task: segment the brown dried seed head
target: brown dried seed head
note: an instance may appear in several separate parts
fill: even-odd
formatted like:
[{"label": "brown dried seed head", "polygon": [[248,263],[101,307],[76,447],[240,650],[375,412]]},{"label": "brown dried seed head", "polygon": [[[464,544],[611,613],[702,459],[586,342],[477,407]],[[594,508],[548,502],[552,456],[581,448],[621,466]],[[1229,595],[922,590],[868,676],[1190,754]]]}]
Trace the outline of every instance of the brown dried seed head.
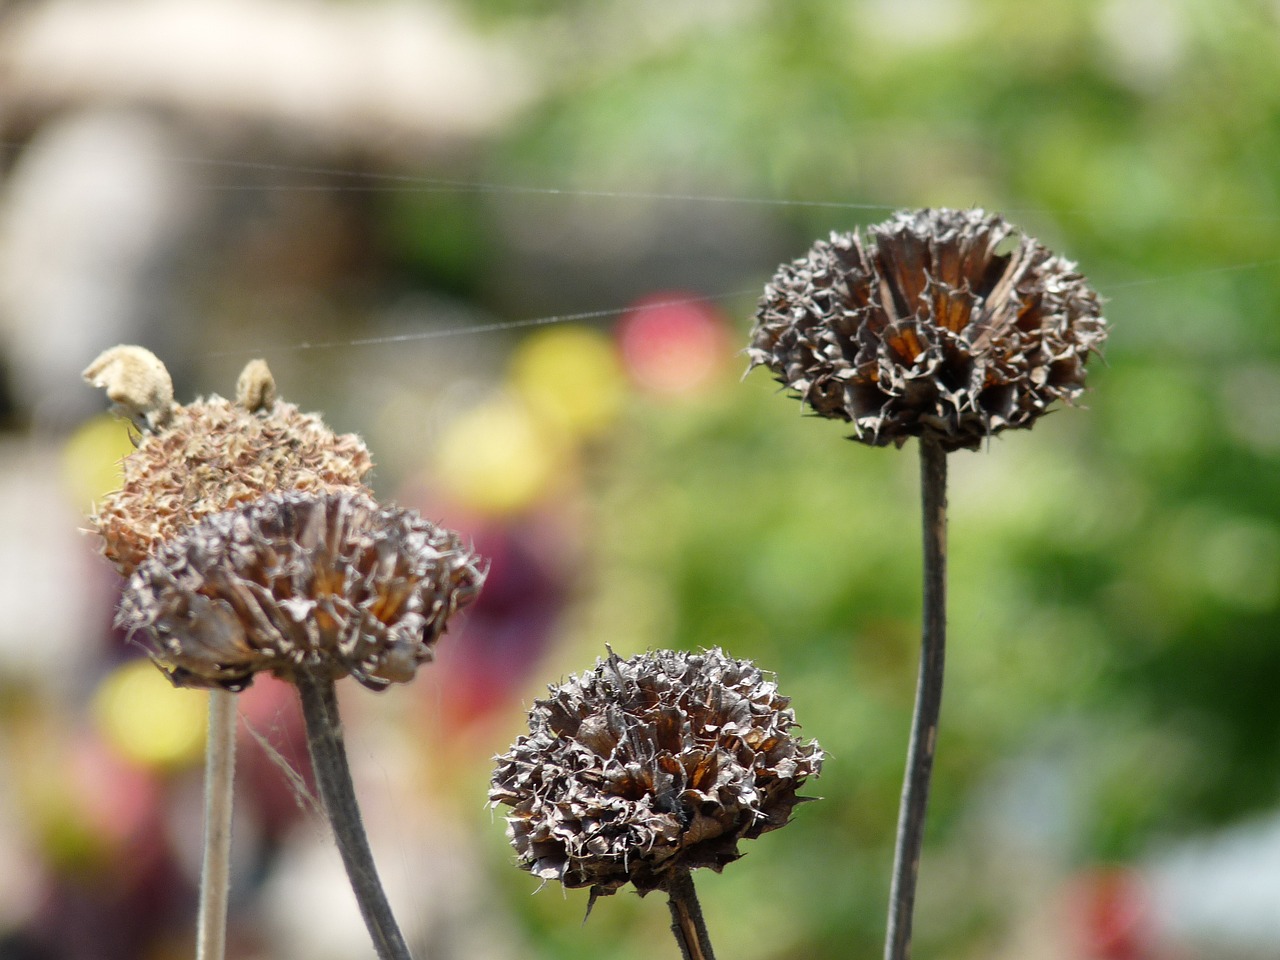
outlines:
[{"label": "brown dried seed head", "polygon": [[536,701],[529,717],[530,732],[498,759],[489,794],[490,804],[511,806],[507,832],[522,867],[542,879],[558,879],[567,887],[591,886],[593,895],[608,894],[630,881],[641,894],[663,887],[674,871],[707,866],[717,871],[740,856],[737,843],[787,824],[805,778],[819,774],[823,755],[816,742],[803,742],[792,731],[796,724],[788,699],[779,695],[775,684],[750,662],[732,659],[716,649],[698,654],[660,650],[623,660],[612,653],[591,671],[550,689],[550,698]]},{"label": "brown dried seed head", "polygon": [[163,363],[150,350],[134,345],[119,345],[102,352],[81,374],[92,386],[105,389],[109,399],[119,407],[125,415],[147,428],[154,429],[163,426],[169,418],[174,402],[174,391],[171,377]]},{"label": "brown dried seed head", "polygon": [[353,488],[364,490],[362,479],[372,468],[371,455],[355,434],[335,435],[317,415],[301,413],[295,405],[280,401],[256,413],[215,395],[174,409],[164,429],[141,435],[137,449],[123,460],[124,478],[122,488],[106,497],[91,520],[103,540],[103,552],[125,576],[130,574],[155,546],[201,518],[281,489],[308,492]]},{"label": "brown dried seed head", "polygon": [[276,494],[206,517],[160,546],[131,576],[121,603],[116,623],[142,639],[175,685],[240,690],[261,670],[289,679],[302,669],[324,673],[336,679],[350,674],[372,690],[412,679],[419,664],[428,661],[452,614],[475,600],[485,576],[483,562],[451,531],[435,526],[412,511],[381,507],[358,491]]},{"label": "brown dried seed head", "polygon": [[1071,404],[1084,390],[1086,359],[1100,349],[1107,333],[1098,298],[1072,262],[1056,256],[1032,238],[1019,234],[1001,217],[978,210],[927,210],[900,213],[866,231],[865,241],[856,231],[815,243],[807,256],[780,267],[760,302],[748,352],[751,367],[765,365],[819,415],[852,422],[859,441],[873,445],[902,444],[910,437],[931,431],[947,450],[979,447],[985,438],[1006,428],[1028,427],[1057,399]]}]

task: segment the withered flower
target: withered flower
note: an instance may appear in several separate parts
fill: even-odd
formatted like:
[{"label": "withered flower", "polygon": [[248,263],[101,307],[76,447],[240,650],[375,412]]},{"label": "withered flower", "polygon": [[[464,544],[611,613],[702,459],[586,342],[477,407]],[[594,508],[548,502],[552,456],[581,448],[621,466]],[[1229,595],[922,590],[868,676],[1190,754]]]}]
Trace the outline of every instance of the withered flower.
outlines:
[{"label": "withered flower", "polygon": [[978,209],[898,212],[886,222],[867,228],[865,239],[855,230],[814,244],[807,256],[780,267],[760,301],[748,353],[751,367],[766,366],[819,415],[852,423],[857,440],[872,445],[903,444],[908,437],[934,433],[945,450],[980,447],[985,438],[1006,428],[1028,427],[1055,401],[1074,402],[1084,389],[1086,359],[1100,348],[1107,332],[1098,297],[1071,261],[1061,258],[996,215]]},{"label": "withered flower", "polygon": [[427,661],[451,614],[474,599],[485,576],[480,561],[452,534],[407,511],[378,506],[362,482],[372,465],[367,449],[356,435],[337,436],[317,417],[279,400],[274,379],[264,360],[251,360],[238,378],[235,404],[216,396],[181,407],[173,402],[172,383],[162,361],[140,346],[118,346],[101,354],[85,372],[138,427],[137,450],[124,460],[124,486],[108,497],[92,520],[103,541],[103,552],[129,580],[116,621],[146,641],[157,663],[176,685],[210,688],[210,731],[206,759],[206,831],[197,937],[197,957],[218,960],[224,957],[236,716],[232,693],[248,686],[256,672],[267,670],[297,685],[316,781],[357,901],[380,960],[411,960],[372,860],[348,768],[334,682],[350,674],[373,690],[413,678],[418,664]]},{"label": "withered flower", "polygon": [[919,866],[940,712],[946,641],[946,455],[953,450],[979,448],[985,439],[1006,428],[1028,427],[1057,400],[1072,404],[1084,390],[1086,360],[1101,348],[1107,332],[1098,297],[1072,264],[994,215],[978,209],[901,211],[882,224],[815,243],[807,256],[780,267],[759,303],[748,352],[751,367],[766,366],[820,416],[852,422],[857,440],[874,446],[903,445],[910,436],[918,438],[921,467],[923,600],[921,659],[895,847],[885,954],[888,960],[908,960]]},{"label": "withered flower", "polygon": [[349,674],[373,690],[412,679],[419,664],[429,660],[450,616],[476,598],[484,577],[483,563],[454,534],[423,519],[413,511],[383,507],[355,490],[313,493],[293,491],[270,495],[203,518],[163,543],[136,569],[123,596],[117,623],[145,640],[154,657],[176,685],[242,690],[260,670],[291,680],[302,672],[338,679]]},{"label": "withered flower", "polygon": [[815,742],[798,739],[789,699],[778,694],[776,683],[748,661],[736,660],[715,649],[702,653],[658,651],[623,659],[612,653],[591,671],[550,688],[550,698],[536,701],[529,716],[530,732],[498,759],[488,799],[511,807],[507,832],[522,867],[544,880],[558,879],[567,887],[591,887],[593,896],[612,893],[630,881],[641,894],[671,885],[699,866],[718,870],[739,857],[738,843],[787,824],[806,778],[819,775],[823,754]]},{"label": "withered flower", "polygon": [[103,552],[126,577],[154,548],[202,518],[279,490],[313,492],[364,487],[362,480],[373,466],[368,450],[356,434],[336,435],[317,415],[304,413],[295,405],[275,399],[274,385],[268,374],[246,383],[246,376],[254,370],[252,363],[242,375],[242,402],[234,403],[215,395],[183,406],[173,406],[160,426],[139,436],[137,448],[123,461],[124,481],[121,489],[108,495],[90,519],[103,540]]}]

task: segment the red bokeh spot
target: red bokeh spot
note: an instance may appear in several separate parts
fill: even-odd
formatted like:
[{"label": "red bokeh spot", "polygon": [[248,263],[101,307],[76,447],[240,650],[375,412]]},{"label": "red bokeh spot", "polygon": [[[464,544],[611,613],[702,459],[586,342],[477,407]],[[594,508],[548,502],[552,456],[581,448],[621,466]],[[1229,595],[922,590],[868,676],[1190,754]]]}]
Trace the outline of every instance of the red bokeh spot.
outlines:
[{"label": "red bokeh spot", "polygon": [[1092,869],[1078,877],[1069,891],[1068,897],[1082,954],[1091,960],[1149,960],[1152,956],[1151,912],[1148,892],[1140,876],[1134,871],[1120,867]]}]

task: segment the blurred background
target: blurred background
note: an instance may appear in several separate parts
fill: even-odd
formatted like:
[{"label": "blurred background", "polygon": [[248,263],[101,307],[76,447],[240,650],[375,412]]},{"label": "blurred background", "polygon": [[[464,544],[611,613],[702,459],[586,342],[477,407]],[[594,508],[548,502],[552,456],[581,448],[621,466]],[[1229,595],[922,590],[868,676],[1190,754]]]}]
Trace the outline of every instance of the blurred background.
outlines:
[{"label": "blurred background", "polygon": [[[368,0],[30,0],[0,6],[0,952],[2,960],[163,960],[191,956],[198,856],[204,695],[172,688],[111,625],[121,582],[82,530],[129,440],[78,374],[106,345],[146,344],[174,371],[179,398],[230,393],[245,361],[264,356],[286,398],[365,438],[375,454],[377,492],[462,530],[493,563],[484,598],[413,685],[380,694],[344,689],[349,745],[379,865],[419,957],[481,960],[675,956],[662,897],[613,896],[585,915],[586,892],[544,888],[514,866],[500,814],[484,807],[491,760],[519,734],[531,699],[604,653],[719,645],[776,673],[804,728],[830,756],[793,824],[748,845],[746,858],[698,885],[720,954],[746,960],[878,955],[918,647],[918,520],[915,452],[862,448],[837,424],[809,418],[740,355],[763,282],[822,235],[882,220],[897,206],[986,206],[1078,262],[1105,298],[1114,331],[1084,408],[951,457],[951,639],[941,738],[916,922],[918,956],[999,960],[1247,960],[1280,956],[1280,4],[1259,0],[643,0]],[[325,828],[307,803],[305,754],[290,689],[263,679],[238,698],[242,715],[231,956],[259,960],[372,955]]]}]

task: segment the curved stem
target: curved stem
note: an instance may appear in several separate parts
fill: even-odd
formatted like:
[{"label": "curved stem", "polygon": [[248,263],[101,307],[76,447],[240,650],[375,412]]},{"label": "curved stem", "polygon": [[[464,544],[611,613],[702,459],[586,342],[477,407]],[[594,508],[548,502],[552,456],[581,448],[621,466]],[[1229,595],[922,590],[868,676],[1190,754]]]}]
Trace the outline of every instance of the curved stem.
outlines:
[{"label": "curved stem", "polygon": [[229,884],[235,755],[236,709],[235,695],[225,690],[210,690],[206,755],[204,797],[205,810],[203,854],[197,926],[197,960],[223,960],[225,953]]},{"label": "curved stem", "polygon": [[410,960],[409,952],[391,910],[377,873],[356,800],[345,749],[333,679],[303,671],[296,676],[315,778],[351,885],[380,960]]},{"label": "curved stem", "polygon": [[885,960],[908,960],[910,955],[913,913],[932,768],[936,745],[943,682],[946,622],[946,453],[938,441],[927,434],[920,439],[923,536],[923,607],[921,660],[897,831],[885,950]]},{"label": "curved stem", "polygon": [[676,872],[665,888],[669,898],[668,904],[672,915],[672,931],[680,947],[683,960],[715,960],[690,871],[686,869]]}]

